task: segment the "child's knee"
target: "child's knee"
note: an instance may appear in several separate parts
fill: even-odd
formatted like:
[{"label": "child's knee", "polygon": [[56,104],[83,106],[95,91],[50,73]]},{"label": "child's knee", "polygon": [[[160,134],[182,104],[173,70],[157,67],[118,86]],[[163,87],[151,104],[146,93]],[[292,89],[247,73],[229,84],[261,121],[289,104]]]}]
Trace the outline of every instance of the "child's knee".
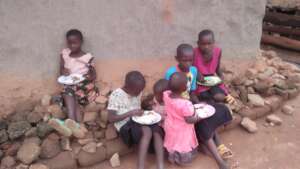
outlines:
[{"label": "child's knee", "polygon": [[213,97],[215,101],[220,102],[224,102],[225,100],[225,95],[220,93],[216,94],[213,96]]}]

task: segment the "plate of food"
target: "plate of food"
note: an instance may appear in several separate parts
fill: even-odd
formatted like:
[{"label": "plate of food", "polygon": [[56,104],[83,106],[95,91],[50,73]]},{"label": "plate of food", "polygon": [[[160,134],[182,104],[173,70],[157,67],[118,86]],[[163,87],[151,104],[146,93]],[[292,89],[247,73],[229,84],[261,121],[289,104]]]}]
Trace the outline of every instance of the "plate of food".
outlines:
[{"label": "plate of food", "polygon": [[199,117],[203,119],[208,118],[214,115],[215,113],[215,108],[212,106],[205,103],[198,103],[200,104],[195,104],[194,106],[196,113]]},{"label": "plate of food", "polygon": [[161,121],[162,118],[160,114],[155,112],[155,111],[150,110],[152,111],[144,111],[144,114],[141,116],[133,116],[132,119],[134,121],[137,123],[145,125],[150,125],[155,124]]},{"label": "plate of food", "polygon": [[200,85],[205,86],[215,86],[223,82],[222,81],[218,76],[206,76],[205,78],[204,76],[204,81],[202,82],[198,81],[197,83]]},{"label": "plate of food", "polygon": [[66,76],[64,75],[60,76],[57,80],[59,83],[67,85],[73,85],[77,84],[81,82],[86,78],[82,77],[84,76],[80,74],[73,74]]}]

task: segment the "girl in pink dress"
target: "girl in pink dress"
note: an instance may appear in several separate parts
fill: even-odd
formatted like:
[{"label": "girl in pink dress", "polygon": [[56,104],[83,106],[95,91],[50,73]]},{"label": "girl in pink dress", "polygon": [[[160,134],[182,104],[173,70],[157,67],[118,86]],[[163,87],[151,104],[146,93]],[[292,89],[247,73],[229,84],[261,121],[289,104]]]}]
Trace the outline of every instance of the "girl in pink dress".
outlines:
[{"label": "girl in pink dress", "polygon": [[[194,61],[193,65],[197,68],[198,72],[198,73],[203,76],[198,76],[200,81],[206,76],[216,75],[218,76],[223,80],[224,78],[222,73],[220,69],[221,53],[221,49],[215,46],[214,33],[210,30],[204,30],[199,33],[198,40],[198,47],[194,49],[195,55]],[[219,102],[224,102],[225,98],[228,94],[228,91],[223,83],[222,83],[217,86],[209,87],[198,85],[197,90],[196,92],[199,97],[199,99],[204,100],[213,100]]]},{"label": "girl in pink dress", "polygon": [[165,137],[164,142],[164,146],[168,153],[168,158],[171,163],[175,163],[180,165],[184,165],[190,163],[195,156],[197,151],[196,149],[198,145],[197,139],[194,127],[194,123],[202,119],[195,115],[194,108],[192,102],[182,96],[182,93],[186,91],[187,87],[187,79],[185,73],[179,72],[175,72],[171,77],[169,81],[169,90],[164,92],[163,99],[165,105],[166,117],[164,123]]}]

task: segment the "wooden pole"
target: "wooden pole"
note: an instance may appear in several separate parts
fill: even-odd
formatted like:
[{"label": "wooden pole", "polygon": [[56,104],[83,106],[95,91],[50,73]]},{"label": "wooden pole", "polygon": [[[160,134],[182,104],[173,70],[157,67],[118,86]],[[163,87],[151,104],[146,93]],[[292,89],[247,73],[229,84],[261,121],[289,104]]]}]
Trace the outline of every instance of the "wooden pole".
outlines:
[{"label": "wooden pole", "polygon": [[300,29],[294,29],[286,27],[281,26],[269,25],[263,25],[263,31],[278,33],[282,35],[291,35],[300,36]]},{"label": "wooden pole", "polygon": [[265,17],[264,18],[264,22],[269,22],[276,25],[288,26],[295,27],[300,27],[300,16],[292,15],[283,14],[275,12],[266,11]]},{"label": "wooden pole", "polygon": [[263,33],[261,40],[262,43],[267,44],[268,44],[284,48],[297,51],[300,51],[300,41],[295,40],[284,37],[277,37],[273,36]]}]

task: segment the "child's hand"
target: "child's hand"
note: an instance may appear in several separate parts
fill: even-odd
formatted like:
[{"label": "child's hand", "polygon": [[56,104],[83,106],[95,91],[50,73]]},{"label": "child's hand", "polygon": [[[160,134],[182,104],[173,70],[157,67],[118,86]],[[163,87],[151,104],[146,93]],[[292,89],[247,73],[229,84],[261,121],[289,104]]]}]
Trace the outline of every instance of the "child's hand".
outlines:
[{"label": "child's hand", "polygon": [[131,116],[139,116],[143,115],[144,111],[140,109],[136,109],[131,111],[130,112]]}]

